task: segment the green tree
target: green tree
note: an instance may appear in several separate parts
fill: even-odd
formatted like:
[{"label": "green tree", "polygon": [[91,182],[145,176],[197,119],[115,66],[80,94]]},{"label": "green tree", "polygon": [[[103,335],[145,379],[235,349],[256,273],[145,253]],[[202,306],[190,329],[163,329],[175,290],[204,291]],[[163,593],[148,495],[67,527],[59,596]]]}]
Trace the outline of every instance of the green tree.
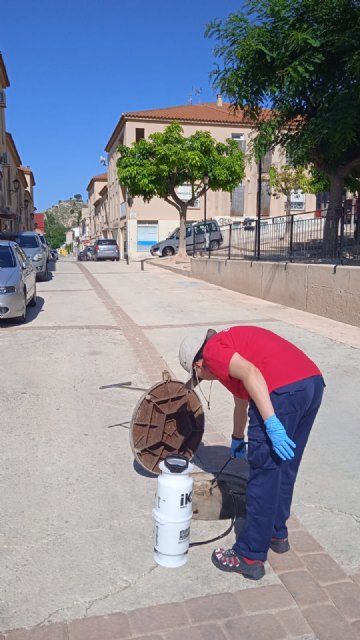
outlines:
[{"label": "green tree", "polygon": [[[254,144],[255,155],[260,158],[267,149],[282,145],[297,165],[307,166],[311,164],[329,180],[330,201],[325,230],[324,247],[327,256],[332,257],[335,253],[338,224],[346,179],[358,176],[360,171],[360,0],[248,0],[243,10],[231,15],[224,21],[215,21],[207,27],[206,34],[218,40],[214,51],[219,63],[212,76],[215,87],[228,96],[233,105],[243,108],[258,130]],[[267,105],[272,110],[263,110]]]},{"label": "green tree", "polygon": [[61,224],[53,213],[45,212],[45,231],[46,237],[51,248],[57,248],[62,245],[65,241],[66,233],[66,227],[62,224]]},{"label": "green tree", "polygon": [[80,201],[82,201],[82,195],[80,194],[76,194],[73,196],[75,200]]},{"label": "green tree", "polygon": [[[120,145],[118,149],[120,156],[117,162],[117,170],[119,183],[126,188],[130,197],[141,196],[146,203],[154,197],[159,197],[178,210],[180,220],[179,255],[185,256],[185,226],[188,207],[194,205],[196,200],[205,194],[204,175],[209,177],[208,188],[214,191],[232,191],[244,178],[244,156],[235,140],[228,140],[224,143],[219,143],[206,131],[197,131],[189,137],[184,137],[181,125],[175,121],[161,132],[151,134],[148,139],[141,139],[130,147]],[[177,189],[183,185],[191,185],[191,198],[185,202],[178,196]]]}]

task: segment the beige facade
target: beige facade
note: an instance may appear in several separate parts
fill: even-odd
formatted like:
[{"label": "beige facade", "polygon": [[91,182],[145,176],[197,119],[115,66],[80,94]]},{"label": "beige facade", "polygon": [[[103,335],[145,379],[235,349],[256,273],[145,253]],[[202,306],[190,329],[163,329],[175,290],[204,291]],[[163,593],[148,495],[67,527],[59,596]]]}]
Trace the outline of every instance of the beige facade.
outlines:
[{"label": "beige facade", "polygon": [[[220,143],[231,137],[238,141],[239,145],[246,153],[249,149],[254,130],[252,125],[244,120],[242,112],[234,113],[229,110],[229,105],[219,102],[200,105],[189,105],[149,111],[126,113],[122,115],[105,148],[108,154],[108,204],[109,226],[112,234],[118,241],[122,258],[126,252],[131,256],[143,251],[148,251],[150,244],[163,239],[179,224],[179,217],[176,209],[161,199],[155,198],[149,203],[144,203],[141,198],[129,199],[124,189],[119,185],[116,172],[117,148],[120,143],[130,147],[139,137],[147,137],[152,133],[161,131],[174,120],[180,121],[186,137],[198,130],[207,130]],[[258,166],[254,163],[247,163],[244,182],[231,193],[207,191],[207,218],[217,219],[224,224],[247,217],[255,217],[257,209]],[[276,198],[269,196],[267,171],[270,165],[280,166],[285,163],[279,149],[264,159],[262,175],[262,216],[284,216],[285,196]],[[294,203],[297,211],[315,211],[315,195],[304,194],[301,202]],[[204,216],[204,197],[196,207],[188,209],[188,221],[202,220]]]},{"label": "beige facade", "polygon": [[82,207],[81,211],[80,232],[80,242],[83,243],[88,243],[90,240],[90,219],[89,206],[87,205],[83,207]]},{"label": "beige facade", "polygon": [[33,215],[35,210],[33,189],[35,182],[33,174],[29,167],[22,167],[21,159],[14,141],[12,135],[6,131],[5,113],[6,103],[6,88],[10,86],[4,62],[0,52],[0,231],[22,231],[34,229]]},{"label": "beige facade", "polygon": [[107,200],[107,193],[102,195],[100,193],[107,184],[107,174],[105,173],[92,177],[87,187],[88,197],[88,214],[89,218],[88,235],[88,240],[93,241],[99,237],[103,237],[106,224],[105,210],[107,205],[102,200]]},{"label": "beige facade", "polygon": [[20,203],[20,221],[19,226],[20,230],[34,230],[34,215],[35,211],[34,202],[34,191],[35,181],[33,173],[29,167],[20,166],[18,170],[19,176],[23,176],[23,183],[25,187],[21,192]]}]

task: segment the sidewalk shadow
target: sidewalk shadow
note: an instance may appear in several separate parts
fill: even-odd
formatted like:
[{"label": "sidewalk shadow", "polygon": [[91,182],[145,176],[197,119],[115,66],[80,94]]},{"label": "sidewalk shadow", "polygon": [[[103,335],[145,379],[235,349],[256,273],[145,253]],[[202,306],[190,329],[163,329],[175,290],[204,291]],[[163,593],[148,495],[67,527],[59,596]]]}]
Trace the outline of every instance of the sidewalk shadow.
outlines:
[{"label": "sidewalk shadow", "polygon": [[44,307],[45,301],[43,297],[37,294],[36,299],[36,306],[34,307],[27,307],[27,314],[25,326],[26,325],[30,323],[42,312]]}]

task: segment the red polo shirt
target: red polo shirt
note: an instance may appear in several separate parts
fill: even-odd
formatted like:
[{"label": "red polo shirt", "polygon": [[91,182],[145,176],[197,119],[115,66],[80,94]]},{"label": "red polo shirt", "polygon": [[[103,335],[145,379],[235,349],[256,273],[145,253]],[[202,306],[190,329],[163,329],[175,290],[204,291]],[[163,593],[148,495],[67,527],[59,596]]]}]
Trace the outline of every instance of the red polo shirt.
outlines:
[{"label": "red polo shirt", "polygon": [[206,365],[225,387],[237,397],[249,400],[249,395],[241,381],[229,375],[229,367],[232,356],[237,353],[258,368],[262,374],[267,384],[269,392],[286,385],[317,375],[321,375],[320,371],[313,361],[294,345],[278,335],[266,329],[253,326],[236,326],[220,332],[211,338],[206,344],[203,351],[203,355]]}]

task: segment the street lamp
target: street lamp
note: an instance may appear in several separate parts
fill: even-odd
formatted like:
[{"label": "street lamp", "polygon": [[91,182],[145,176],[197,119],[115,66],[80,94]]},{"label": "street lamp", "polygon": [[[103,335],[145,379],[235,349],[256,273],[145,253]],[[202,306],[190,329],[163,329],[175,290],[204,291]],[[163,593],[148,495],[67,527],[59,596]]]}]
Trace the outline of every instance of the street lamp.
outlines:
[{"label": "street lamp", "polygon": [[204,175],[203,178],[203,183],[205,188],[204,195],[204,222],[206,226],[207,216],[207,192],[209,181],[209,177],[208,175]]}]

